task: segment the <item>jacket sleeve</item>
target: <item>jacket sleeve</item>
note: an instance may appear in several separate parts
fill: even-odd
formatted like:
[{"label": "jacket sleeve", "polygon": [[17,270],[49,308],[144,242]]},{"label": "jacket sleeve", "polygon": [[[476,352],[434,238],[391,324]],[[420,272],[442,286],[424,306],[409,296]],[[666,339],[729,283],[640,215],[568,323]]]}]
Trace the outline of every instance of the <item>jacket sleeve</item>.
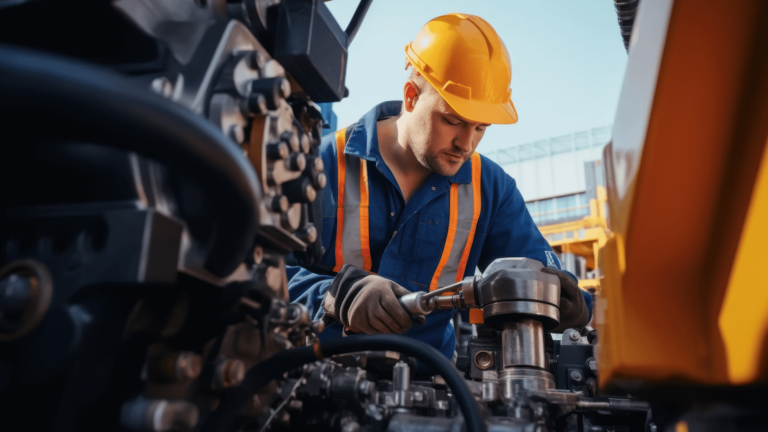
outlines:
[{"label": "jacket sleeve", "polygon": [[304,268],[297,266],[286,266],[288,281],[288,289],[291,303],[299,303],[304,305],[309,311],[309,315],[313,321],[321,319],[324,314],[322,306],[322,302],[324,297],[332,283],[334,276],[316,274]]},{"label": "jacket sleeve", "polygon": [[[482,272],[490,263],[499,258],[514,257],[525,257],[535,259],[541,262],[546,266],[562,270],[560,260],[554,252],[535,224],[516,185],[512,178],[509,186],[499,202],[495,206],[494,216],[491,222],[478,262],[478,266]],[[582,291],[586,303],[589,310],[590,321],[592,316],[592,299],[589,293]],[[578,282],[578,278],[568,272],[571,277]]]}]

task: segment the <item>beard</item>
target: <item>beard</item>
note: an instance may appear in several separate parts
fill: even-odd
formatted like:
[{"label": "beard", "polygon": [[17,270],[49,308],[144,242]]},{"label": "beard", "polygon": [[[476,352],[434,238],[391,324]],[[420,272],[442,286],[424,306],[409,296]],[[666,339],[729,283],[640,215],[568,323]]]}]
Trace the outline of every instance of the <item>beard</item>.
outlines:
[{"label": "beard", "polygon": [[455,161],[447,156],[441,154],[441,152],[429,152],[430,146],[428,142],[421,146],[412,146],[413,153],[420,164],[429,170],[439,175],[446,177],[454,176],[468,159],[470,155],[464,156],[460,149],[453,154],[462,154],[463,159],[460,161]]}]

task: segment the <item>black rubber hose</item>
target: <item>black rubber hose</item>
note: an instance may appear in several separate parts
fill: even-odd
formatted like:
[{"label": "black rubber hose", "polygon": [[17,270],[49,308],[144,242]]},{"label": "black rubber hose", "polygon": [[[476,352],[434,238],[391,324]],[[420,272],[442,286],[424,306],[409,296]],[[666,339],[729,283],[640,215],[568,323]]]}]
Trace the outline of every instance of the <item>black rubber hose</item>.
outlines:
[{"label": "black rubber hose", "polygon": [[362,24],[364,18],[373,0],[361,0],[356,9],[351,20],[346,29],[345,32],[347,35],[347,48],[351,44],[357,33]]},{"label": "black rubber hose", "polygon": [[281,352],[258,364],[249,371],[240,385],[226,393],[219,407],[205,422],[202,428],[203,432],[227,431],[235,417],[239,414],[242,408],[259,389],[271,381],[280,377],[286,372],[317,360],[316,349],[325,357],[363,351],[397,351],[419,360],[442,376],[454,394],[463,416],[468,432],[486,432],[487,428],[478,404],[456,368],[436,349],[420,341],[397,335],[358,335],[320,343],[318,348],[314,346],[302,347]]},{"label": "black rubber hose", "polygon": [[622,37],[626,50],[628,51],[631,35],[640,2],[640,0],[614,0],[614,4]]},{"label": "black rubber hose", "polygon": [[219,129],[198,115],[108,70],[71,59],[34,51],[0,45],[0,125],[6,134],[26,137],[28,143],[74,141],[89,142],[135,152],[164,164],[185,175],[196,183],[212,201],[218,212],[214,218],[216,234],[207,251],[204,267],[216,276],[227,276],[241,263],[253,245],[258,227],[258,210],[261,197],[260,183],[254,170],[235,143],[227,139]]}]

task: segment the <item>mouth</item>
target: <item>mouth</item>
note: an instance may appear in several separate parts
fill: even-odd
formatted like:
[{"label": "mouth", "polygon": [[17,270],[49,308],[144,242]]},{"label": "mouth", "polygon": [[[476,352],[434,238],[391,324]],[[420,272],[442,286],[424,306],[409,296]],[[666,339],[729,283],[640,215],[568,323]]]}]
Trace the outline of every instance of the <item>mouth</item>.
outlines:
[{"label": "mouth", "polygon": [[461,155],[458,155],[447,152],[444,152],[444,153],[451,161],[456,162],[463,161],[464,159],[465,158]]}]

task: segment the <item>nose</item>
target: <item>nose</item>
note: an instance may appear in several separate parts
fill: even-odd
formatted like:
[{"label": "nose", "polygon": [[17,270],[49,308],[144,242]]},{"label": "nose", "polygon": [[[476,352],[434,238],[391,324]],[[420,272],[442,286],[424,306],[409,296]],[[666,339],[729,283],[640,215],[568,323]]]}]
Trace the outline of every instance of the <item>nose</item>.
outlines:
[{"label": "nose", "polygon": [[454,139],[453,144],[461,150],[464,154],[471,153],[473,148],[474,131],[475,127],[467,127],[465,126],[460,129],[458,133]]}]

